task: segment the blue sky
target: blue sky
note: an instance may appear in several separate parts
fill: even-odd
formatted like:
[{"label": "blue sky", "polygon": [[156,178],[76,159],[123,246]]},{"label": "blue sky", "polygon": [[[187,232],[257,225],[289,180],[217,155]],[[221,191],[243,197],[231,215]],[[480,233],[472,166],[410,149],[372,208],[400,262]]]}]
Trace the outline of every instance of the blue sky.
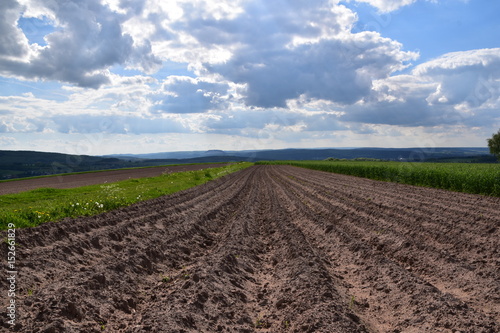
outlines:
[{"label": "blue sky", "polygon": [[420,57],[414,64],[424,62],[450,52],[456,52],[466,50],[498,47],[500,42],[500,20],[497,15],[500,11],[500,2],[492,0],[471,0],[467,1],[453,0],[444,0],[440,1],[418,1],[409,6],[404,6],[393,12],[387,13],[382,13],[368,4],[352,2],[348,6],[358,13],[359,19],[355,29],[361,30],[366,29],[379,31],[382,35],[401,42],[406,50],[419,51]]},{"label": "blue sky", "polygon": [[415,147],[486,146],[486,139],[500,127],[500,2],[492,0],[311,0],[307,1],[291,0],[171,0],[113,0],[65,1],[5,0],[0,3],[0,149],[51,151],[79,154],[146,153],[166,151],[222,149],[233,150],[302,147]]}]

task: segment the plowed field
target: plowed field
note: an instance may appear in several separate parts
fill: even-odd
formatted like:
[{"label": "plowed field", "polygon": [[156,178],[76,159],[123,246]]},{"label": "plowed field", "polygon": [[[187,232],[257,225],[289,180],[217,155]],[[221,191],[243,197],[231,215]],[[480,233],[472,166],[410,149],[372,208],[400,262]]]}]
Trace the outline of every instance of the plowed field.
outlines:
[{"label": "plowed field", "polygon": [[[17,230],[17,316],[15,330],[23,332],[478,332],[500,332],[500,199],[382,182],[286,166],[255,166],[198,187],[94,217],[46,224],[36,228]],[[0,288],[8,289],[6,278],[1,278]],[[6,299],[2,305],[2,317],[6,318]],[[2,260],[8,256],[3,243]]]}]

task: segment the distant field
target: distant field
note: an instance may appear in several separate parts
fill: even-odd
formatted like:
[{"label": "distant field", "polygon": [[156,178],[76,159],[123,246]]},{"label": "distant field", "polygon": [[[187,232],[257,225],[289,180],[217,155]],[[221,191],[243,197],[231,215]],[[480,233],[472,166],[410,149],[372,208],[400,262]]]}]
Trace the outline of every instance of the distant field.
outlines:
[{"label": "distant field", "polygon": [[461,192],[494,196],[500,196],[500,164],[443,163],[389,162],[354,161],[274,161],[270,162],[259,162],[256,164],[267,164],[290,165],[317,170],[356,176],[378,180],[387,181],[420,186],[425,186]]},{"label": "distant field", "polygon": [[17,179],[0,180],[0,195],[17,193],[44,187],[63,189],[113,182],[135,178],[154,177],[159,176],[165,173],[191,171],[222,166],[227,164],[213,163],[206,164],[190,164],[168,165],[149,167],[125,168],[113,170],[106,170],[79,172],[59,174]]},{"label": "distant field", "polygon": [[[202,184],[208,181],[251,166],[253,163],[236,163],[227,166],[212,168],[206,168],[210,165],[199,165],[201,170],[197,170],[181,172],[169,172],[168,168],[163,169],[164,173],[159,176],[129,179],[116,182],[100,183],[93,185],[70,188],[53,188],[45,187],[19,193],[0,195],[0,230],[7,229],[8,223],[14,223],[16,228],[33,227],[45,222],[62,220],[67,217],[89,216],[129,205],[138,202],[169,194]],[[81,177],[87,175],[100,176],[96,173],[76,175]],[[16,182],[1,183],[1,186],[15,184]],[[129,170],[129,172],[139,172],[142,170]],[[21,180],[16,183],[24,182]]]}]

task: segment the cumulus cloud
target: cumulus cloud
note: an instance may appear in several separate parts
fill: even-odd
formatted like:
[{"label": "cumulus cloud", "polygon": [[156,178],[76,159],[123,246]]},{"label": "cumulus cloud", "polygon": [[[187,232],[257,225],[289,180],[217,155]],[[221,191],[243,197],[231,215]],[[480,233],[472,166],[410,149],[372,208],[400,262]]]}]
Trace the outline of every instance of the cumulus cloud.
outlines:
[{"label": "cumulus cloud", "polygon": [[[401,45],[374,32],[350,33],[357,16],[352,11],[337,3],[316,0],[306,3],[299,1],[271,2],[258,0],[249,2],[227,1],[215,3],[203,0],[194,2],[181,0],[165,3],[151,0],[146,3],[130,0],[117,2],[109,0],[104,4],[97,0],[85,1],[55,1],[42,4],[24,0],[26,7],[33,6],[31,15],[50,16],[57,29],[45,37],[47,45],[36,49],[26,61],[19,58],[0,61],[0,73],[31,79],[43,79],[67,82],[83,87],[97,88],[110,82],[109,67],[119,64],[153,74],[161,65],[160,59],[180,61],[179,55],[202,77],[208,74],[221,74],[226,80],[247,85],[246,105],[265,107],[285,107],[287,100],[303,95],[309,98],[330,100],[349,104],[358,100],[369,92],[372,79],[384,77],[403,67],[404,62],[414,59],[417,55],[401,51]],[[9,48],[22,52],[23,32],[15,26],[15,21],[22,13],[20,6],[13,0],[8,1],[13,16],[4,25],[18,43]],[[207,100],[198,98],[202,110],[206,109]],[[169,105],[175,109],[181,106]]]},{"label": "cumulus cloud", "polygon": [[235,134],[250,129],[261,129],[270,126],[277,128],[283,128],[296,125],[300,120],[298,114],[282,109],[258,109],[252,110],[237,109],[233,110],[229,110],[207,118],[203,124],[208,132],[214,133]]},{"label": "cumulus cloud", "polygon": [[221,65],[206,66],[211,70],[234,82],[247,85],[246,98],[247,105],[263,107],[286,107],[286,100],[298,98],[302,95],[312,99],[322,99],[344,104],[352,104],[370,92],[372,85],[372,79],[383,78],[395,71],[403,68],[402,61],[413,59],[415,54],[400,52],[400,44],[387,39],[382,38],[376,33],[365,32],[358,35],[349,40],[326,40],[313,44],[303,44],[291,49],[265,50],[249,47],[241,50],[229,61]]},{"label": "cumulus cloud", "polygon": [[[11,137],[4,136],[0,136],[0,145],[4,147],[7,146],[11,146],[17,144],[18,142],[15,138]],[[0,131],[1,133],[1,128],[2,126],[0,123]]]},{"label": "cumulus cloud", "polygon": [[17,20],[21,7],[15,0],[5,0],[0,2],[0,61],[4,61],[11,58],[18,58],[23,59],[29,53],[28,41],[21,29],[17,27]]},{"label": "cumulus cloud", "polygon": [[304,124],[305,124],[304,131],[309,131],[332,132],[336,132],[345,130],[349,129],[345,125],[340,122],[339,116],[331,113],[325,112],[320,112],[322,113],[317,113],[306,116],[303,120]]},{"label": "cumulus cloud", "polygon": [[[400,71],[409,67],[419,54],[405,51],[402,44],[371,31],[354,32],[357,14],[336,0],[329,1],[199,0],[113,0],[65,1],[5,0],[0,5],[0,75],[30,80],[52,80],[67,83],[63,88],[67,100],[49,101],[32,96],[0,97],[0,132],[25,133],[52,132],[70,134],[104,133],[116,135],[150,133],[202,133],[264,139],[300,140],[304,138],[334,137],[348,131],[362,135],[378,133],[374,128],[396,128],[408,131],[410,127],[459,126],[483,126],[499,119],[500,95],[500,48],[450,53],[417,66],[403,75]],[[44,45],[30,44],[18,22],[19,17],[44,19],[55,27],[45,37]],[[389,12],[410,4],[417,0],[358,0],[372,4],[382,12]],[[176,63],[187,68],[172,76],[165,67],[159,72],[162,62]],[[141,74],[127,77],[116,74],[124,69],[139,70]]]},{"label": "cumulus cloud", "polygon": [[385,77],[405,67],[406,62],[416,58],[418,54],[402,51],[402,45],[373,32],[352,33],[351,30],[356,18],[352,11],[340,5],[316,1],[309,3],[297,2],[275,3],[257,1],[249,3],[242,15],[233,20],[199,20],[185,23],[184,29],[189,30],[204,47],[230,45],[231,55],[226,61],[212,63],[208,62],[203,63],[203,69],[210,73],[216,73],[233,82],[246,85],[246,102],[247,106],[270,107],[285,107],[287,100],[303,96],[313,99],[324,99],[344,104],[352,104],[370,92],[372,79]]},{"label": "cumulus cloud", "polygon": [[81,115],[72,115],[58,116],[51,119],[57,131],[61,133],[81,133],[85,134],[90,133],[125,134],[162,133],[187,133],[191,131],[189,127],[183,123],[181,119],[170,117],[144,118],[139,116],[125,115],[105,115],[103,116],[79,114]]},{"label": "cumulus cloud", "polygon": [[227,110],[220,113],[207,116],[201,124],[203,130],[209,133],[226,134],[253,137],[269,136],[271,132],[277,132],[286,131],[294,133],[320,131],[330,132],[348,129],[339,122],[338,115],[327,112],[311,112],[303,110],[292,110],[274,108],[272,109],[254,109],[250,110],[240,109]]},{"label": "cumulus cloud", "polygon": [[375,7],[381,12],[390,12],[411,4],[417,1],[418,0],[356,0],[354,1],[367,3]]},{"label": "cumulus cloud", "polygon": [[188,119],[172,116],[144,117],[141,115],[127,114],[123,115],[110,113],[106,114],[86,113],[55,115],[43,110],[42,116],[38,115],[29,116],[25,114],[12,115],[8,116],[0,116],[0,133],[53,133],[76,134],[133,134],[156,133],[190,133],[196,130],[192,128],[192,122]]},{"label": "cumulus cloud", "polygon": [[413,71],[414,75],[431,79],[439,83],[437,89],[429,98],[429,102],[433,104],[459,104],[465,102],[471,107],[478,107],[489,101],[494,101],[498,99],[500,95],[500,48],[495,48],[491,49],[485,49],[455,52],[447,54],[418,66]]},{"label": "cumulus cloud", "polygon": [[236,44],[249,45],[266,49],[281,48],[292,42],[301,42],[314,41],[319,38],[337,35],[350,29],[356,20],[356,15],[345,7],[317,0],[312,0],[308,2],[298,1],[268,1],[257,0],[244,3],[238,14],[222,18],[207,15],[197,10],[190,10],[186,18],[175,24],[177,29],[189,32],[201,44],[206,46],[213,45],[232,45]]},{"label": "cumulus cloud", "polygon": [[495,119],[500,119],[500,115],[495,111],[500,104],[500,49],[482,49],[450,53],[417,66],[409,75],[399,75],[376,81],[370,95],[366,97],[361,101],[345,108],[345,112],[341,120],[378,124],[385,124],[409,126],[432,126],[458,124],[476,126],[485,126]]},{"label": "cumulus cloud", "polygon": [[[10,10],[4,14],[11,16],[2,24],[1,30],[10,29],[8,36],[12,40],[8,46],[11,54],[18,56],[0,60],[0,73],[5,76],[14,76],[29,79],[55,80],[74,84],[83,87],[97,88],[110,82],[108,69],[115,64],[127,64],[144,69],[145,72],[151,72],[159,68],[161,61],[152,54],[150,45],[146,43],[137,45],[130,35],[123,33],[121,23],[125,18],[102,4],[99,0],[81,1],[54,1],[44,3],[43,14],[52,16],[57,30],[43,37],[48,45],[41,47],[34,47],[29,57],[21,57],[26,51],[22,43],[26,38],[20,29],[16,27],[15,23],[22,13],[22,7],[13,0],[9,0],[2,5],[10,4]],[[35,7],[39,7],[41,3],[35,3]],[[26,6],[30,6],[32,2],[28,2]]]},{"label": "cumulus cloud", "polygon": [[210,82],[203,79],[184,76],[169,76],[163,83],[161,91],[153,95],[155,102],[155,106],[151,109],[155,112],[178,113],[202,113],[212,109],[219,108],[224,102],[224,97],[229,89],[229,85],[225,83]]},{"label": "cumulus cloud", "polygon": [[383,124],[405,126],[434,126],[440,124],[455,123],[459,117],[458,113],[454,110],[443,107],[432,107],[423,99],[409,96],[403,101],[383,101],[367,104],[357,104],[348,107],[344,116],[340,119],[344,121],[352,121],[373,124]]}]

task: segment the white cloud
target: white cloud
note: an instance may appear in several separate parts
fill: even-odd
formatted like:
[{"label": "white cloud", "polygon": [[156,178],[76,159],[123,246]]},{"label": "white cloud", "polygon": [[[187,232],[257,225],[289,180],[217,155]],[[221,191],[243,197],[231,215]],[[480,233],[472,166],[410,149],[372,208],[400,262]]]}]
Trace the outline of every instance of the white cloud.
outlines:
[{"label": "white cloud", "polygon": [[340,5],[333,5],[318,1],[311,3],[294,2],[274,3],[255,1],[247,4],[244,13],[235,20],[204,20],[188,21],[184,23],[183,29],[190,32],[200,44],[207,48],[225,46],[231,50],[231,57],[227,60],[215,63],[204,62],[200,73],[216,73],[233,82],[246,85],[246,102],[247,106],[270,107],[285,107],[287,100],[297,98],[302,95],[314,99],[324,99],[345,104],[352,104],[370,92],[372,79],[383,78],[405,67],[406,62],[416,58],[418,54],[402,51],[402,45],[373,32],[352,33],[351,29],[356,18],[352,11]]},{"label": "white cloud", "polygon": [[387,124],[407,126],[424,126],[453,125],[489,126],[492,121],[500,120],[500,115],[497,110],[500,105],[500,49],[482,49],[447,54],[418,66],[408,75],[401,75],[375,81],[374,87],[370,95],[366,97],[360,102],[345,108],[345,114],[341,119],[349,121],[377,124]]},{"label": "white cloud", "polygon": [[1,62],[11,59],[19,59],[23,60],[28,54],[29,50],[28,40],[20,28],[17,27],[17,19],[22,8],[15,0],[4,0],[0,2],[0,62]]},{"label": "white cloud", "polygon": [[381,12],[390,12],[411,4],[417,1],[418,0],[356,0],[354,1],[367,3],[375,7]]},{"label": "white cloud", "polygon": [[420,65],[415,68],[414,73],[418,75],[441,74],[452,71],[461,71],[473,69],[479,67],[488,70],[493,70],[498,75],[500,72],[499,62],[500,56],[500,48],[492,48],[488,49],[484,49],[454,52],[446,54]]},{"label": "white cloud", "polygon": [[9,10],[5,12],[6,18],[0,29],[4,30],[10,41],[0,53],[11,57],[0,58],[0,74],[4,76],[11,76],[28,79],[54,80],[71,83],[83,87],[97,88],[110,82],[109,67],[116,64],[127,64],[134,68],[140,68],[149,74],[160,67],[161,62],[151,52],[151,46],[147,42],[141,43],[135,43],[131,36],[123,33],[121,26],[124,17],[104,6],[98,0],[80,1],[58,1],[44,2],[42,11],[40,2],[24,1],[28,9],[32,6],[39,9],[32,13],[28,12],[27,16],[42,15],[49,15],[54,18],[55,31],[45,36],[46,46],[40,47],[34,44],[30,46],[33,50],[26,59],[27,47],[26,38],[22,32],[15,24],[22,13],[22,7],[14,0],[8,0]]},{"label": "white cloud", "polygon": [[82,134],[93,133],[116,134],[137,134],[160,133],[187,133],[192,131],[183,123],[182,119],[175,117],[170,117],[144,118],[139,116],[103,115],[105,116],[83,114],[77,115],[69,115],[53,117],[51,120],[57,132],[62,133],[77,133]]},{"label": "white cloud", "polygon": [[224,134],[258,138],[280,136],[276,133],[287,133],[305,137],[312,134],[309,132],[321,131],[330,132],[347,130],[347,128],[338,121],[339,115],[334,113],[323,111],[309,111],[305,109],[300,109],[290,110],[282,108],[264,109],[256,108],[251,110],[240,108],[222,111],[218,113],[209,115],[205,117],[201,127],[205,132],[210,133]]},{"label": "white cloud", "polygon": [[500,94],[500,48],[484,49],[449,53],[438,58],[417,66],[413,71],[414,75],[420,76],[440,83],[435,92],[429,98],[429,102],[433,104],[451,104],[456,105],[462,103],[466,103],[471,107],[479,107],[485,103],[498,101]]},{"label": "white cloud", "polygon": [[225,102],[225,96],[229,88],[227,83],[212,82],[201,78],[193,78],[185,76],[168,76],[162,85],[162,89],[154,94],[152,96],[155,105],[151,108],[153,112],[179,113],[202,113],[214,109],[220,108]]},{"label": "white cloud", "polygon": [[[41,4],[23,0],[27,8],[34,7],[26,16],[50,16],[57,30],[45,36],[47,45],[32,52],[28,62],[19,58],[0,61],[0,72],[5,76],[14,76],[29,79],[59,80],[83,87],[97,88],[111,83],[109,67],[119,64],[151,74],[158,70],[161,63],[159,59],[188,62],[198,75],[204,76],[210,73],[220,73],[230,81],[248,85],[247,104],[261,106],[284,106],[287,99],[292,99],[304,94],[311,98],[323,98],[351,104],[369,91],[372,78],[384,77],[403,67],[404,62],[413,59],[417,55],[401,51],[401,45],[374,33],[367,32],[356,34],[349,32],[357,17],[352,11],[341,5],[315,0],[306,4],[299,1],[279,2],[255,1],[247,2],[229,1],[213,2],[204,0],[164,2],[149,0],[146,5],[140,1],[107,1],[105,5],[96,0],[82,2],[57,0]],[[15,46],[27,45],[21,30],[15,26],[15,21],[21,14],[20,6],[13,0],[9,0],[14,14],[6,27],[17,33]],[[270,90],[264,87],[270,83],[276,91],[275,96],[268,96]],[[278,80],[286,80],[286,86],[279,87]]]},{"label": "white cloud", "polygon": [[[376,32],[352,32],[358,15],[335,0],[288,1],[130,0],[48,1],[6,0],[0,6],[0,75],[28,80],[57,81],[67,84],[62,88],[67,99],[57,101],[40,98],[40,94],[0,97],[0,133],[62,133],[69,136],[103,134],[113,136],[136,134],[158,135],[172,133],[185,135],[204,134],[211,137],[230,137],[259,140],[258,145],[285,145],[287,140],[296,144],[342,140],[343,135],[389,137],[409,134],[410,129],[429,128],[487,127],[500,120],[497,110],[500,106],[500,48],[450,53],[422,64],[403,74],[399,72],[409,67],[419,54],[405,51],[403,45]],[[54,30],[45,36],[46,45],[31,45],[16,21],[21,17],[35,17],[54,24]],[[392,1],[365,0],[384,13],[415,2],[411,0]],[[158,73],[163,61],[182,63],[190,70],[173,75],[165,67]]]},{"label": "white cloud", "polygon": [[[5,147],[13,146],[14,145],[18,143],[18,142],[15,138],[6,136],[0,136],[0,146]],[[0,129],[2,125],[0,123]],[[1,133],[1,129],[0,131]]]},{"label": "white cloud", "polygon": [[247,85],[246,102],[248,106],[271,107],[285,107],[287,100],[298,98],[304,94],[307,98],[328,100],[344,104],[352,104],[369,93],[372,84],[372,80],[386,77],[393,72],[403,68],[402,61],[414,58],[414,54],[401,52],[400,45],[389,40],[380,38],[377,33],[364,33],[349,40],[324,40],[316,44],[305,44],[292,49],[282,49],[272,50],[255,48],[250,46],[241,50],[228,62],[218,65],[207,65],[209,71],[217,73],[229,80],[238,83]]}]

